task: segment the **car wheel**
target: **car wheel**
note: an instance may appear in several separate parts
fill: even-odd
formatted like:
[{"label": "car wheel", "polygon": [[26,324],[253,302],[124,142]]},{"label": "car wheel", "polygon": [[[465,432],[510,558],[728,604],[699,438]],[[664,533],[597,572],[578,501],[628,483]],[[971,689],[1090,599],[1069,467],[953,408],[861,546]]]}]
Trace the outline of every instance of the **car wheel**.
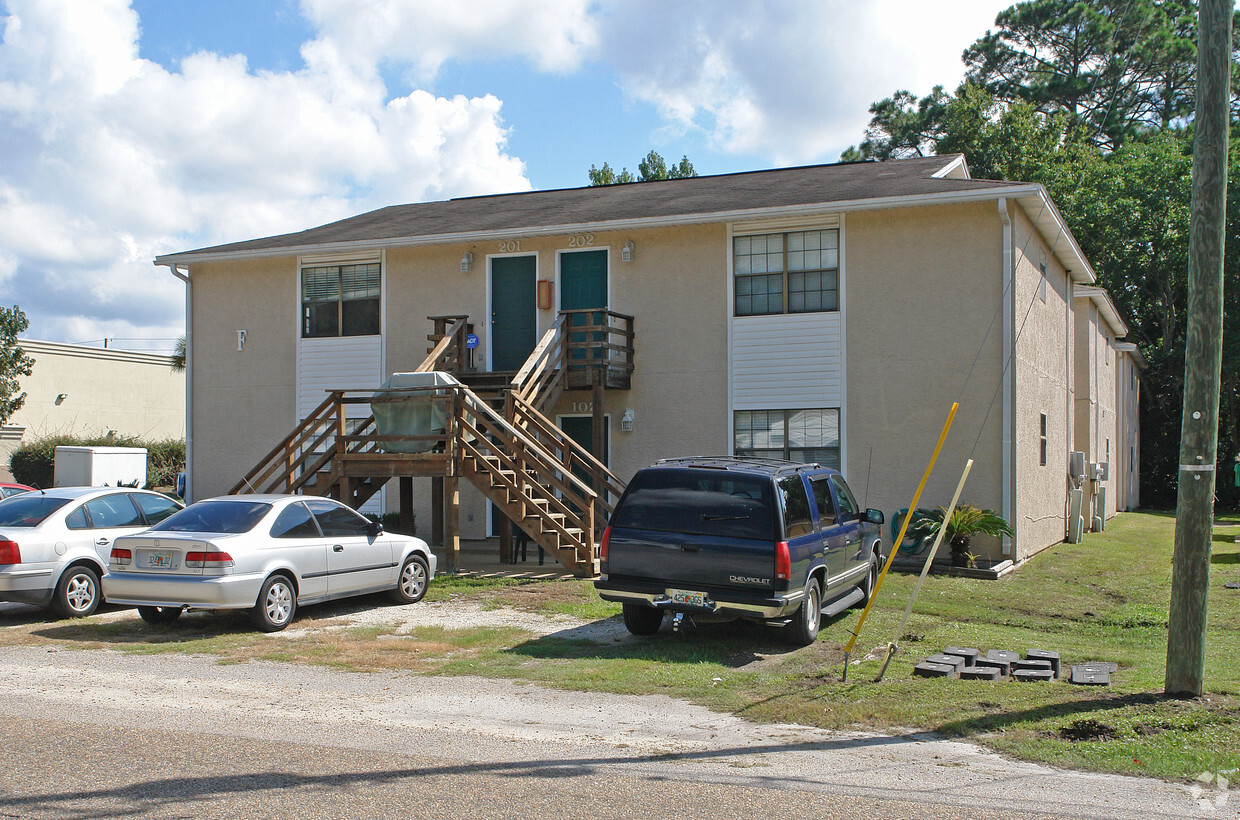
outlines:
[{"label": "car wheel", "polygon": [[864,598],[861,604],[867,603],[873,593],[880,570],[881,558],[876,552],[872,557],[870,563],[869,570],[860,588],[864,594]]},{"label": "car wheel", "polygon": [[411,555],[405,561],[401,568],[396,588],[390,592],[390,597],[399,604],[411,604],[420,601],[426,593],[428,585],[428,577],[429,573],[426,560],[419,555]]},{"label": "car wheel", "polygon": [[805,588],[805,595],[802,605],[793,616],[791,624],[787,627],[790,642],[798,646],[807,646],[814,643],[818,635],[821,619],[821,592],[818,581],[814,579],[810,579]]},{"label": "car wheel", "polygon": [[635,635],[644,636],[652,635],[658,632],[664,619],[664,611],[659,609],[641,604],[631,603],[623,603],[622,607],[624,623],[629,632]]},{"label": "car wheel", "polygon": [[148,623],[153,624],[165,624],[174,622],[182,615],[182,609],[178,607],[138,606],[138,613],[141,618]]},{"label": "car wheel", "polygon": [[252,611],[252,620],[259,629],[265,632],[275,632],[284,629],[291,621],[296,611],[296,593],[292,582],[286,575],[273,575],[264,582],[255,606]]},{"label": "car wheel", "polygon": [[52,609],[59,617],[68,618],[89,616],[95,612],[101,600],[101,593],[99,575],[93,568],[85,565],[76,565],[70,567],[63,573],[54,593],[52,603]]}]

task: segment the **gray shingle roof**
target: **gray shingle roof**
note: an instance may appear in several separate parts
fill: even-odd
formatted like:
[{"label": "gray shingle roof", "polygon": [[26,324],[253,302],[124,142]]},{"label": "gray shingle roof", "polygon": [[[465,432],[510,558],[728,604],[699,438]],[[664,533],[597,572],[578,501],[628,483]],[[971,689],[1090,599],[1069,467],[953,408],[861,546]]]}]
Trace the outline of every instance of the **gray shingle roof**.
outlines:
[{"label": "gray shingle roof", "polygon": [[279,251],[354,244],[390,243],[394,240],[424,241],[496,232],[640,221],[699,221],[713,214],[725,215],[872,200],[1028,187],[1024,184],[933,176],[959,160],[958,154],[877,162],[828,164],[631,184],[492,195],[392,206],[299,232],[216,246],[159,257],[156,263],[175,262],[187,257],[264,255]]}]

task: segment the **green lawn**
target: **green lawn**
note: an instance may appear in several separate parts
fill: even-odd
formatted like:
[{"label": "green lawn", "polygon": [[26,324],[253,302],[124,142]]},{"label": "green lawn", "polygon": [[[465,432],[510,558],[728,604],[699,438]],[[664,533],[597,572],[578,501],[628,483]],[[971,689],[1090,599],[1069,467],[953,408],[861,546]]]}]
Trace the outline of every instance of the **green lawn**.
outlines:
[{"label": "green lawn", "polygon": [[[997,582],[931,575],[924,586],[899,651],[882,683],[875,683],[883,647],[892,639],[917,578],[891,573],[854,649],[847,683],[842,682],[843,647],[860,616],[857,611],[825,625],[817,645],[793,652],[779,644],[775,632],[747,624],[713,625],[609,646],[552,636],[447,661],[441,671],[514,677],[601,692],[660,693],[687,698],[759,720],[793,721],[830,728],[921,729],[976,740],[1012,756],[1081,768],[1174,778],[1240,768],[1240,591],[1223,588],[1226,580],[1240,581],[1240,548],[1231,537],[1240,527],[1218,526],[1214,543],[1205,696],[1186,702],[1162,697],[1174,519],[1166,514],[1127,513],[1113,520],[1105,533],[1089,534],[1082,545],[1060,544]],[[933,680],[912,676],[912,665],[949,645],[1025,650],[1032,647],[1059,650],[1066,664],[1093,659],[1120,664],[1110,687]],[[587,583],[574,589],[586,616],[598,617],[600,605]]]}]

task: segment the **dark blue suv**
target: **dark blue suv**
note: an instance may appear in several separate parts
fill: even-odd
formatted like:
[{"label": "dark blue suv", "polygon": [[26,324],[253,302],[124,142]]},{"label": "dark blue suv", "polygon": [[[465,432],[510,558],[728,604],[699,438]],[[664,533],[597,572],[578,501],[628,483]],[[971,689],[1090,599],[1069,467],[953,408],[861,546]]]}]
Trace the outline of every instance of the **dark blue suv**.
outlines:
[{"label": "dark blue suv", "polygon": [[814,464],[744,457],[702,457],[663,460],[636,473],[617,505],[601,544],[601,577],[594,583],[602,599],[621,602],[626,626],[633,634],[648,635],[659,631],[665,612],[714,613],[758,620],[786,628],[786,635],[794,644],[807,645],[816,640],[822,615],[830,616],[867,599],[874,586],[881,561],[881,510],[861,509],[840,472]]}]

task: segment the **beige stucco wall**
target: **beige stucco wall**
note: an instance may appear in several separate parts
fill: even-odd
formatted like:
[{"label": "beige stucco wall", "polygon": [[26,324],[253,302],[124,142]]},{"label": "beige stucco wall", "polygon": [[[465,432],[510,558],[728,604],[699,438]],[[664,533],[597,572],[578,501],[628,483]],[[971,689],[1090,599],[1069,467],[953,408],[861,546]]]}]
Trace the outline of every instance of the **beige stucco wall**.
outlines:
[{"label": "beige stucco wall", "polygon": [[[968,457],[976,461],[962,499],[1004,513],[1017,528],[1017,552],[1006,556],[999,541],[977,541],[981,556],[1025,558],[1063,538],[1067,455],[1073,437],[1074,331],[1068,276],[1016,203],[1009,203],[1016,292],[1004,302],[1004,225],[995,201],[853,212],[841,217],[845,381],[843,419],[846,476],[862,500],[891,514],[909,504],[953,402],[961,402],[953,428],[919,505],[947,504]],[[635,316],[635,369],[632,391],[606,391],[604,412],[610,417],[610,465],[623,478],[660,457],[731,452],[728,377],[728,228],[722,224],[592,233],[592,248],[609,250],[610,308]],[[288,258],[193,265],[195,497],[224,492],[292,429],[296,418],[298,259]],[[469,314],[481,340],[477,365],[488,370],[488,257],[513,253],[510,243],[497,241],[390,249],[383,253],[385,368],[388,373],[416,368],[426,355],[432,315]],[[521,237],[519,253],[537,255],[537,279],[558,280],[558,252],[570,250],[570,236]],[[480,494],[463,482],[461,527],[464,538],[484,537],[488,506]],[[1017,339],[1009,430],[1004,433],[1004,315]],[[415,479],[415,506],[421,535],[430,532],[430,479]],[[564,393],[551,415],[588,415],[592,395],[582,391]],[[1041,413],[1048,414],[1048,465],[1038,465]],[[539,311],[540,333],[556,319],[558,287],[553,308]],[[635,413],[634,431],[621,432],[619,421],[627,407]],[[633,262],[621,262],[620,250],[626,240],[635,242]],[[1038,295],[1043,261],[1048,269],[1047,301]],[[472,271],[460,272],[460,259],[467,250],[475,257]],[[388,509],[396,509],[396,482],[387,489]],[[244,351],[237,352],[237,330],[248,332]]]},{"label": "beige stucco wall", "polygon": [[[845,221],[847,418],[848,454],[844,474],[860,495],[868,485],[868,505],[883,509],[889,516],[908,505],[925,470],[953,402],[961,402],[949,436],[918,506],[947,505],[969,457],[976,461],[961,499],[1001,512],[1002,486],[1001,395],[995,395],[1003,364],[1001,323],[996,315],[1002,296],[1002,226],[994,202],[849,213]],[[999,558],[999,544],[976,541],[987,557]]]},{"label": "beige stucco wall", "polygon": [[[1076,309],[1074,369],[1075,401],[1074,438],[1073,449],[1084,453],[1087,465],[1108,461],[1108,447],[1112,461],[1120,438],[1117,411],[1117,382],[1120,376],[1116,358],[1114,333],[1092,299],[1086,296],[1079,296],[1074,300]],[[1083,510],[1086,531],[1094,529],[1094,517],[1101,517],[1105,520],[1115,515],[1117,508],[1116,473],[1112,472],[1107,481],[1095,482],[1087,478],[1082,487],[1084,493]],[[1107,487],[1105,509],[1099,502],[1098,488]]]},{"label": "beige stucco wall", "polygon": [[1114,489],[1117,510],[1133,510],[1140,506],[1139,484],[1140,452],[1139,401],[1140,394],[1139,365],[1134,352],[1119,351],[1117,355],[1116,388],[1117,419],[1119,427],[1118,444],[1112,466],[1112,475],[1110,484]]},{"label": "beige stucco wall", "polygon": [[22,340],[18,343],[34,361],[31,375],[19,378],[20,389],[27,394],[23,406],[8,420],[0,440],[0,476],[9,481],[8,458],[24,442],[60,433],[95,435],[114,431],[121,436],[138,436],[148,440],[179,439],[185,435],[185,374],[171,370],[171,356],[29,340]]},{"label": "beige stucco wall", "polygon": [[[728,452],[726,336],[727,316],[726,229],[720,225],[623,232],[592,232],[587,250],[608,250],[610,309],[634,316],[636,370],[631,391],[606,391],[604,412],[609,418],[611,468],[624,480],[653,460],[678,455]],[[427,315],[469,314],[480,342],[475,363],[487,371],[489,256],[537,255],[537,279],[552,281],[555,295],[551,309],[538,310],[539,335],[554,325],[558,310],[558,254],[572,251],[569,235],[521,238],[519,251],[512,251],[511,242],[467,243],[389,250],[386,255],[387,328],[386,353],[389,373],[412,369],[424,359],[433,326]],[[462,485],[462,537],[484,538],[488,503],[472,486]],[[590,415],[593,397],[589,390],[564,392],[550,415]],[[430,479],[415,479],[415,511],[422,534],[430,533]],[[635,411],[634,431],[622,433],[619,422],[627,407]],[[621,249],[626,239],[635,242],[633,262],[622,262]],[[467,250],[475,256],[472,271],[460,272],[460,259]],[[395,484],[387,489],[389,509],[397,508]]]},{"label": "beige stucco wall", "polygon": [[[225,493],[292,429],[296,420],[297,265],[292,257],[191,265],[192,310],[191,373],[194,406],[192,424],[192,498],[199,499]],[[244,346],[239,352],[237,330],[247,331]]]},{"label": "beige stucco wall", "polygon": [[[1021,208],[1014,203],[1010,206],[1015,278],[1012,321],[1016,350],[1014,417],[1014,455],[1017,493],[1013,501],[1015,514],[1011,522],[1017,534],[1015,559],[1022,560],[1064,539],[1068,463],[1072,418],[1072,321],[1069,276]],[[1042,415],[1047,419],[1046,465],[1041,464]],[[1046,285],[1043,289],[1042,265],[1046,265]]]}]

